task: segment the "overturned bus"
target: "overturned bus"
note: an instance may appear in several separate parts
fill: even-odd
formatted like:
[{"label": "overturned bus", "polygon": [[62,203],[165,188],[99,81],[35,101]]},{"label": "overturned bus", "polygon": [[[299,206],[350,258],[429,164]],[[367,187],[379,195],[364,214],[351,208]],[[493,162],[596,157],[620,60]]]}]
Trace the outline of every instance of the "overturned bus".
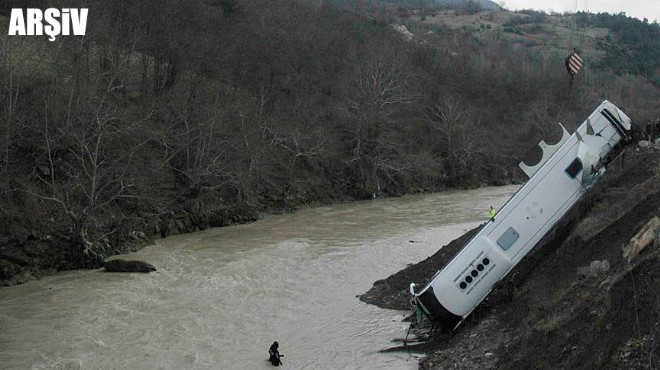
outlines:
[{"label": "overturned bus", "polygon": [[582,198],[586,191],[605,171],[605,166],[617,151],[619,144],[630,139],[631,119],[609,101],[604,101],[571,135],[560,125],[564,135],[557,144],[549,145],[542,140],[539,144],[543,152],[542,160],[532,167],[520,162],[521,168],[530,178],[508,201],[497,213],[460,251],[444,268],[436,273],[428,284],[419,290],[413,282],[410,287],[413,305],[434,323],[438,323],[446,330],[453,330],[465,319],[490,292],[496,284],[508,274],[558,221]]}]

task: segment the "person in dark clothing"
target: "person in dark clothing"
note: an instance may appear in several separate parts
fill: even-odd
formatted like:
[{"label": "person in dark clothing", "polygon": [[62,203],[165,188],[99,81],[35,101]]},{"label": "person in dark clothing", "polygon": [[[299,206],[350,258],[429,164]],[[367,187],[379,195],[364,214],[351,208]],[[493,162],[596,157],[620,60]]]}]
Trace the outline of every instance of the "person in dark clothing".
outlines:
[{"label": "person in dark clothing", "polygon": [[270,346],[269,353],[269,360],[273,366],[278,366],[282,365],[280,358],[284,356],[279,354],[279,345],[277,341],[276,341]]}]

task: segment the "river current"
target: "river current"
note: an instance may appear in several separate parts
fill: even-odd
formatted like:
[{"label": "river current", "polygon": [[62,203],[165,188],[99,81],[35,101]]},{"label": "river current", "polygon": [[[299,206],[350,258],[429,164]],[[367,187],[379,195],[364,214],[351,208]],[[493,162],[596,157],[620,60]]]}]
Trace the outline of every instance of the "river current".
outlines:
[{"label": "river current", "polygon": [[516,185],[501,187],[374,200],[306,209],[290,214],[270,216],[251,224],[219,228],[163,239],[125,258],[145,260],[155,265],[159,271],[149,274],[117,274],[86,270],[64,272],[22,285],[0,289],[0,369],[269,369],[267,349],[274,340],[279,341],[285,369],[416,369],[419,356],[402,353],[379,353],[381,349],[393,346],[392,339],[405,337],[407,326],[402,320],[408,312],[385,310],[361,302],[356,296],[367,291],[374,282],[424,259],[455,238],[486,220],[489,206],[501,207],[517,189]]}]

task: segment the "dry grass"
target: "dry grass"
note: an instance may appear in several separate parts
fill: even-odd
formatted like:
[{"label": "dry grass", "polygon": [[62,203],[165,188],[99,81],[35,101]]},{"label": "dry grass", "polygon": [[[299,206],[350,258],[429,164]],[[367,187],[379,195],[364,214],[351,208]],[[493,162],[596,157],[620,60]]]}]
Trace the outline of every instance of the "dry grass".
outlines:
[{"label": "dry grass", "polygon": [[599,44],[605,43],[610,30],[603,28],[579,28],[573,32],[565,18],[554,15],[547,15],[547,23],[537,24],[523,24],[515,27],[519,32],[505,32],[504,24],[515,18],[524,18],[528,15],[505,11],[496,13],[490,12],[483,12],[472,15],[458,15],[452,10],[444,10],[422,16],[418,15],[411,16],[410,21],[422,29],[418,32],[425,33],[440,28],[447,28],[453,30],[461,29],[472,32],[483,40],[503,39],[509,42],[521,44],[546,56],[567,54],[569,49],[574,48],[580,49],[580,53],[587,63],[596,63],[602,61],[606,54],[604,50],[598,48]]}]

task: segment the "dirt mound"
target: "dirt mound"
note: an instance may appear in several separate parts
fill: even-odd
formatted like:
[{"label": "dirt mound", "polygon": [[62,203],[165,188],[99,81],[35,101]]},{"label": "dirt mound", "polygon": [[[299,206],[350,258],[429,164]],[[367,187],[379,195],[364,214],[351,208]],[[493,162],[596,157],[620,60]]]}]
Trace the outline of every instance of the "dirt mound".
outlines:
[{"label": "dirt mound", "polygon": [[[622,169],[612,170],[538,245],[451,336],[437,341],[419,367],[425,369],[460,368],[652,368],[660,366],[660,251],[650,248],[629,264],[622,258],[622,249],[647,221],[660,213],[660,154],[652,152],[634,154]],[[404,309],[408,307],[406,294],[404,306],[400,297],[411,281],[426,281],[452,257],[472,234],[468,234],[455,241],[430,258],[377,283],[361,299],[386,307]],[[605,261],[608,267],[588,276],[577,273],[596,261]]]},{"label": "dirt mound", "polygon": [[478,231],[481,226],[468,232],[441,249],[433,255],[429,257],[425,260],[406,268],[383,280],[376,281],[371,289],[360,297],[361,300],[367,303],[373,304],[381,308],[402,310],[410,308],[410,298],[409,287],[411,282],[426,284],[438,269],[438,266],[442,266],[448,262]]}]

